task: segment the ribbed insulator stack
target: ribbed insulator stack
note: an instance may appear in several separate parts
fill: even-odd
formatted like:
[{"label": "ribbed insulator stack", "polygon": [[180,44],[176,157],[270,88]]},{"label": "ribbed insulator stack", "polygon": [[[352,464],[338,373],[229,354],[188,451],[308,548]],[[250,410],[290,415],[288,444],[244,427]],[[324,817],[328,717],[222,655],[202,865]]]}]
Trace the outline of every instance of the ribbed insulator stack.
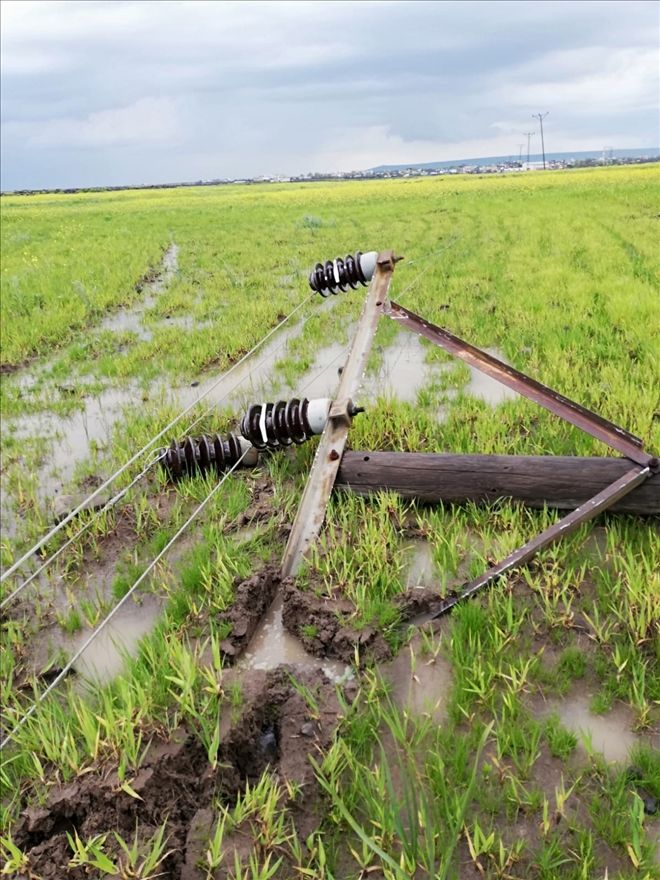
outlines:
[{"label": "ribbed insulator stack", "polygon": [[227,471],[238,462],[242,455],[246,454],[241,463],[245,466],[256,463],[256,455],[249,452],[250,444],[231,432],[226,438],[217,435],[188,438],[181,442],[172,441],[171,446],[164,450],[161,465],[175,481],[184,476],[192,476],[212,470],[219,474]]},{"label": "ribbed insulator stack", "polygon": [[371,252],[364,254],[358,251],[354,256],[349,254],[344,259],[340,258],[317,263],[309,277],[310,288],[324,297],[348,290],[349,286],[356,290],[359,284],[366,285],[372,278],[376,267],[377,253]]},{"label": "ribbed insulator stack", "polygon": [[295,444],[302,444],[312,436],[321,433],[326,423],[331,401],[326,399],[309,400],[305,398],[301,400],[295,398],[289,401],[279,401],[275,403],[260,403],[251,405],[242,419],[240,427],[241,433],[256,449],[277,449]]}]

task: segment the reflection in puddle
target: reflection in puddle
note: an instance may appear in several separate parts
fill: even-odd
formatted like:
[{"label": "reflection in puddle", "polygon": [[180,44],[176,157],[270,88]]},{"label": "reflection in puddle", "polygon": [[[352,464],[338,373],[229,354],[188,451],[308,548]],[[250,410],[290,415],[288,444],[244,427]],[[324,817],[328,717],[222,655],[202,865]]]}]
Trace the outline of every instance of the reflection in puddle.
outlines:
[{"label": "reflection in puddle", "polygon": [[[498,381],[475,369],[470,366],[470,380],[465,389],[465,393],[480,399],[493,406],[497,405],[506,401],[518,398],[518,394]],[[502,352],[494,348],[484,349],[484,351],[503,362],[508,364]]]},{"label": "reflection in puddle", "polygon": [[401,401],[412,403],[416,402],[418,393],[434,376],[446,371],[446,365],[425,363],[426,350],[418,336],[400,331],[394,343],[382,352],[382,361],[380,367],[375,374],[368,374],[363,381],[361,392],[363,396],[382,396],[395,397]]},{"label": "reflection in puddle", "polygon": [[[139,606],[130,602],[122,608],[85,650],[75,665],[76,672],[83,678],[99,683],[104,683],[110,680],[122,670],[127,656],[133,657],[136,653],[139,641],[154,629],[162,608],[162,601],[147,593]],[[65,647],[73,653],[82,645],[89,636],[89,631],[83,631]]]},{"label": "reflection in puddle", "polygon": [[447,701],[452,684],[452,673],[450,664],[442,657],[422,653],[420,640],[417,636],[407,647],[402,649],[394,660],[384,666],[382,672],[384,679],[390,684],[392,699],[399,709],[413,714],[429,716],[438,723],[445,719]]},{"label": "reflection in puddle", "polygon": [[421,538],[417,538],[406,543],[402,550],[408,563],[405,573],[405,587],[409,589],[422,586],[429,588],[437,587],[438,579],[434,565],[432,548],[428,540]]},{"label": "reflection in puddle", "polygon": [[336,683],[353,678],[352,668],[338,661],[315,657],[308,653],[300,641],[285,629],[282,618],[282,597],[279,593],[258,626],[247,648],[237,664],[237,669],[247,669],[270,670],[286,664],[311,669],[320,669],[328,679]]},{"label": "reflection in puddle", "polygon": [[584,746],[589,744],[592,749],[601,753],[608,762],[615,761],[623,762],[627,760],[630,750],[640,740],[632,731],[633,717],[629,710],[619,706],[602,716],[593,714],[589,709],[590,697],[586,695],[580,695],[563,700],[549,703],[545,714],[556,713],[565,727],[579,737]]}]

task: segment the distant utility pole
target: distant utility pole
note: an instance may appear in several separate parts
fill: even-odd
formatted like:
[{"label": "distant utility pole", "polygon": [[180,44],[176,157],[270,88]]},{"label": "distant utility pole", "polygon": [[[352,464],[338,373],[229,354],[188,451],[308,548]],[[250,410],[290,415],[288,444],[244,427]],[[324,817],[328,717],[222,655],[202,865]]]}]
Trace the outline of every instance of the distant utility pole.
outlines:
[{"label": "distant utility pole", "polygon": [[522,164],[522,153],[524,145],[525,144],[520,144],[519,147],[519,164],[523,165]]},{"label": "distant utility pole", "polygon": [[533,136],[535,132],[522,132],[527,138],[527,166],[529,171],[530,155],[530,142],[531,136]]},{"label": "distant utility pole", "polygon": [[538,118],[540,125],[540,130],[542,143],[543,167],[545,171],[546,166],[544,142],[543,119],[549,114],[549,110],[543,114],[540,113],[536,114],[532,114],[532,118]]}]

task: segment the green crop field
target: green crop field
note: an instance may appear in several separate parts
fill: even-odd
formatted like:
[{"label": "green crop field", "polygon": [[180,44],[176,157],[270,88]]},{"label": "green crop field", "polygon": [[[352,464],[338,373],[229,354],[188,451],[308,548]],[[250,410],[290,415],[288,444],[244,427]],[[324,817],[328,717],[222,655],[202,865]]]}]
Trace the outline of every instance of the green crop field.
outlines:
[{"label": "green crop field", "polygon": [[[296,580],[280,584],[278,568],[317,442],[261,457],[259,466],[232,472],[188,526],[184,525],[218,482],[211,474],[171,483],[153,462],[153,450],[185,435],[233,431],[253,393],[303,396],[318,372],[340,366],[364,300],[363,288],[326,300],[308,295],[307,274],[315,262],[352,252],[391,249],[405,257],[394,272],[391,297],[643,438],[646,449],[660,454],[660,258],[660,171],[656,165],[551,173],[2,197],[2,323],[2,560],[5,570],[188,406],[191,410],[99,497],[127,490],[107,511],[82,510],[1,586],[1,630],[2,756],[2,873],[27,878],[167,877],[194,880],[481,878],[659,878],[660,720],[660,532],[657,519],[609,514],[595,520],[431,626],[414,627],[405,611],[418,583],[442,597],[560,517],[512,503],[420,506],[387,492],[366,499],[344,492],[333,495],[320,540]],[[608,455],[606,447],[519,396],[488,400],[476,393],[471,370],[421,342],[412,393],[400,359],[402,340],[393,322],[381,321],[349,443],[352,449],[550,455]],[[193,402],[299,305],[287,326],[270,337],[257,383]],[[101,621],[123,599],[122,612],[28,717],[27,713]],[[250,663],[255,626],[265,652],[282,647],[280,660]],[[133,592],[133,585],[181,530],[181,536]],[[54,553],[58,555],[24,589],[21,583]]]}]

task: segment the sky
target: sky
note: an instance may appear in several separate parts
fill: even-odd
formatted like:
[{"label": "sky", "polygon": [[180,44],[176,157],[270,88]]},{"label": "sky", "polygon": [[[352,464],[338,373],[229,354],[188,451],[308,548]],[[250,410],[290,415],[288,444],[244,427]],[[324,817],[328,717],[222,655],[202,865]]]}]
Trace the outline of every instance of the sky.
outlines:
[{"label": "sky", "polygon": [[531,130],[532,153],[541,148],[537,122],[531,114],[550,112],[544,123],[548,152],[658,146],[660,5],[653,0],[462,0],[458,2],[395,0],[224,2],[220,0],[44,0],[3,0],[1,7],[1,189],[42,188],[151,183],[363,169],[381,164],[412,163],[517,153]]}]

